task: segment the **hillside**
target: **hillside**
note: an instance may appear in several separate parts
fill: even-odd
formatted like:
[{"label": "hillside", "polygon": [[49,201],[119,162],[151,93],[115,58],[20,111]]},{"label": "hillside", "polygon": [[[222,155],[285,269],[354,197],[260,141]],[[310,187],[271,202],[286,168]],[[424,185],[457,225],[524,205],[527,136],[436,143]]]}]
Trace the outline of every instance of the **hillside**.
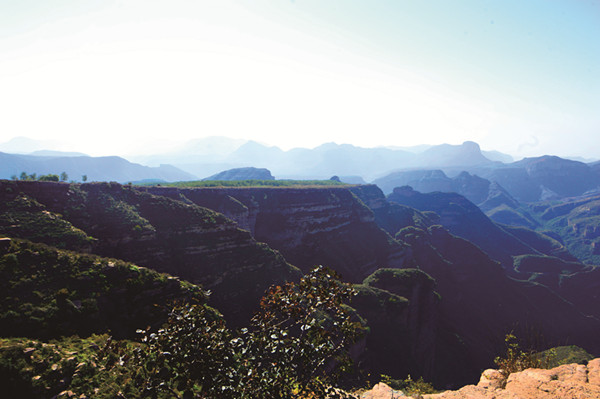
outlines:
[{"label": "hillside", "polygon": [[356,199],[346,187],[273,188],[269,187],[241,188],[187,188],[149,187],[143,189],[155,195],[182,198],[194,204],[214,210],[237,222],[240,227],[249,230],[257,241],[264,242],[281,253],[288,261],[306,271],[316,264],[324,264],[338,271],[346,281],[360,282],[379,267],[401,267],[405,262],[406,255],[404,246],[379,228],[370,209]]},{"label": "hillside", "polygon": [[0,337],[15,336],[47,339],[73,335],[88,336],[94,333],[103,333],[110,331],[117,338],[134,338],[136,329],[147,326],[157,327],[166,321],[169,309],[168,304],[173,301],[189,301],[206,302],[206,295],[199,287],[173,277],[122,261],[62,250],[22,240],[14,240],[3,243],[0,249],[0,290],[2,297],[0,304]]},{"label": "hillside", "polygon": [[[84,240],[90,252],[103,256],[121,259],[183,278],[212,290],[211,302],[233,321],[240,321],[250,317],[265,289],[274,283],[297,278],[300,272],[265,244],[256,242],[248,232],[238,228],[233,221],[208,209],[163,197],[155,196],[120,184],[97,183],[77,185],[38,182],[0,181],[0,195],[5,205],[17,204],[4,212],[6,224],[0,230],[15,237],[31,238],[30,233],[36,229],[29,224],[45,220],[45,241],[68,249],[80,249],[80,241]],[[63,234],[65,229],[69,230],[71,224],[82,238],[78,242]],[[19,198],[40,204],[26,210],[17,207]],[[48,216],[43,219],[35,218],[40,213]],[[242,284],[253,280],[256,284]]]},{"label": "hillside", "polygon": [[421,211],[427,211],[434,212],[439,215],[440,219],[439,223],[456,235],[472,242],[488,254],[491,258],[500,262],[505,266],[512,265],[512,256],[539,252],[511,234],[503,230],[495,224],[474,204],[461,195],[450,193],[434,193],[424,194],[413,190],[409,187],[396,188],[387,198],[391,202],[412,207]]},{"label": "hillside", "polygon": [[216,180],[223,180],[227,181],[234,180],[275,180],[268,169],[262,168],[246,167],[244,168],[237,168],[224,171],[205,178],[202,180],[209,180],[207,181]]},{"label": "hillside", "polygon": [[539,220],[541,230],[550,231],[563,241],[570,252],[583,262],[590,264],[600,264],[600,197],[598,194],[580,198],[574,198],[559,202],[548,202],[533,204],[529,207],[530,212]]}]

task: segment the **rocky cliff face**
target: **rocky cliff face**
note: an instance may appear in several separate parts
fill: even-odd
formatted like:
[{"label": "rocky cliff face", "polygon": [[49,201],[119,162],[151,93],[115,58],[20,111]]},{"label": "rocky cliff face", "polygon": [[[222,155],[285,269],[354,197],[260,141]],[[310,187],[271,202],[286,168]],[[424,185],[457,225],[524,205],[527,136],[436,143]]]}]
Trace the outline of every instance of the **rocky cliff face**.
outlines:
[{"label": "rocky cliff face", "polygon": [[586,191],[597,188],[600,184],[600,179],[587,164],[581,162],[564,159],[554,156],[544,156],[536,158],[527,158],[514,164],[525,168],[530,178],[534,180],[540,185],[557,194],[562,197],[576,196],[582,194]]},{"label": "rocky cliff face", "polygon": [[[440,295],[435,291],[436,283],[434,279],[421,270],[417,269],[380,269],[364,280],[364,285],[373,289],[383,290],[408,300],[407,311],[403,318],[404,324],[401,330],[406,332],[400,341],[390,346],[390,339],[395,341],[399,339],[398,328],[394,329],[389,326],[380,329],[380,337],[369,337],[371,341],[368,346],[373,355],[370,370],[378,370],[380,374],[405,375],[419,375],[429,380],[436,378],[434,374],[436,364],[440,361],[437,347],[440,322]],[[372,309],[366,309],[361,314],[369,320]],[[391,351],[397,352],[398,356],[391,355]]]},{"label": "rocky cliff face", "polygon": [[[270,285],[299,277],[299,271],[287,263],[281,255],[267,246],[254,240],[250,233],[237,227],[233,221],[220,214],[199,206],[139,191],[131,187],[105,183],[76,185],[19,181],[15,182],[0,182],[0,191],[4,200],[13,200],[20,195],[35,201],[54,217],[56,221],[67,222],[94,239],[90,251],[103,256],[122,259],[163,272],[178,276],[212,290],[211,302],[234,323],[247,319],[258,306],[258,301]],[[15,213],[10,213],[13,225],[27,224],[27,220]],[[36,216],[40,209],[33,209]],[[49,228],[54,228],[55,224],[49,224]]]},{"label": "rocky cliff face", "polygon": [[[487,223],[499,229],[496,233],[507,234],[492,223],[469,201],[459,195],[404,193],[411,205],[428,210],[420,211],[405,205],[388,203],[376,186],[327,188],[206,188],[134,187],[115,184],[70,184],[2,181],[0,187],[0,233],[25,236],[41,228],[52,244],[74,249],[84,245],[93,253],[127,260],[200,283],[214,292],[210,300],[234,326],[248,318],[268,285],[296,278],[301,272],[286,262],[282,255],[305,270],[318,263],[335,268],[348,280],[358,283],[361,292],[354,305],[370,327],[365,354],[360,359],[374,371],[378,367],[377,358],[399,377],[406,373],[435,376],[438,385],[472,382],[503,348],[504,334],[513,328],[517,333],[534,327],[552,343],[574,342],[591,351],[598,351],[597,333],[600,329],[599,320],[583,316],[578,309],[542,285],[511,280],[502,268],[475,245],[451,234],[437,223],[453,228],[464,228],[477,240],[488,235]],[[435,280],[435,288],[429,279],[398,278],[405,273],[400,267],[418,268],[416,276],[426,273]],[[492,237],[489,248],[506,244]],[[397,233],[394,238],[378,227],[377,222],[389,232]],[[397,363],[389,353],[396,354],[404,360]],[[569,279],[575,292],[578,281]],[[512,260],[512,253],[501,252]]]},{"label": "rocky cliff face", "polygon": [[375,222],[375,214],[346,188],[218,188],[184,188],[152,187],[146,189],[149,193],[174,198],[184,198],[191,203],[215,210],[238,222],[240,227],[249,230],[257,241],[264,242],[281,252],[288,261],[305,271],[317,264],[327,265],[340,273],[345,280],[359,283],[379,267],[403,267],[408,255],[405,247],[379,228]]},{"label": "rocky cliff face", "polygon": [[600,329],[600,322],[596,319],[584,316],[579,309],[545,286],[531,282],[517,281],[507,277],[503,269],[472,243],[451,235],[439,226],[433,226],[426,231],[408,228],[399,234],[411,245],[418,265],[437,281],[437,290],[442,297],[441,310],[448,330],[456,332],[465,344],[464,353],[453,361],[460,361],[461,356],[467,356],[466,365],[479,365],[476,367],[489,367],[491,361],[501,348],[504,334],[513,330],[519,335],[526,336],[528,328],[536,330],[552,345],[558,345],[567,340],[577,343],[593,352],[600,350],[595,336]]},{"label": "rocky cliff face", "polygon": [[415,226],[421,228],[426,228],[434,224],[439,224],[440,220],[438,215],[433,212],[419,212],[414,208],[398,204],[398,203],[388,201],[379,187],[375,185],[363,185],[351,187],[350,190],[373,211],[375,218],[375,222],[383,229],[393,236],[401,229],[407,226]]},{"label": "rocky cliff face", "polygon": [[440,217],[439,223],[449,230],[453,234],[471,241],[487,253],[491,258],[500,262],[506,267],[512,267],[512,256],[539,252],[500,228],[491,221],[477,206],[461,195],[453,193],[430,193],[424,194],[413,190],[409,187],[396,188],[388,197],[389,201],[415,208],[421,211],[431,211],[437,213]]},{"label": "rocky cliff face", "polygon": [[[463,197],[456,194],[440,193],[422,194],[408,188],[395,190],[397,195],[412,213],[396,219],[390,210],[401,205],[382,203],[382,193],[371,188],[357,187],[357,194],[366,204],[370,204],[385,226],[393,226],[398,232],[395,237],[411,246],[412,267],[420,268],[436,280],[436,289],[441,295],[437,333],[435,339],[434,375],[450,377],[444,381],[437,379],[438,384],[466,382],[476,377],[480,367],[489,367],[491,361],[501,350],[505,333],[512,329],[526,331],[525,326],[532,327],[557,344],[568,337],[585,345],[595,346],[594,333],[600,326],[596,320],[585,317],[580,311],[593,306],[582,306],[582,296],[575,296],[573,287],[585,288],[586,293],[591,294],[592,284],[581,284],[582,280],[551,271],[553,265],[565,263],[573,260],[558,241],[531,231],[517,231],[520,239],[493,224],[478,208]],[[542,260],[542,267],[548,267],[548,273],[540,272],[539,278],[546,276],[554,292],[540,284],[516,281],[506,276],[508,272],[513,273],[513,254],[518,254],[515,248],[525,254]],[[568,294],[564,288],[558,289],[558,280],[571,290],[569,298],[577,299],[577,307],[564,300],[559,294]],[[441,223],[452,232],[468,237],[479,246],[451,234],[433,221]],[[426,215],[406,205],[439,213],[437,220],[431,215]],[[490,253],[506,261],[505,269],[489,258]],[[541,252],[564,257],[565,261],[555,258],[544,257]],[[587,300],[595,303],[594,295],[590,295]],[[581,270],[582,265],[575,263],[576,270]],[[450,376],[448,369],[458,372]]]}]

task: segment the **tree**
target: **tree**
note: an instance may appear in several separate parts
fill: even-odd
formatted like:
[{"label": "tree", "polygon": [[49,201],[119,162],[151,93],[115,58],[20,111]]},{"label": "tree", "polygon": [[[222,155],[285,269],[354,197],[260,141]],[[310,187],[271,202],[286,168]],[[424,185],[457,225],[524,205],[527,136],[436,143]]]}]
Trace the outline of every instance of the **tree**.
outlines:
[{"label": "tree", "polygon": [[82,181],[85,182],[86,182],[88,178],[87,175],[82,175]]},{"label": "tree", "polygon": [[168,323],[155,333],[143,330],[145,347],[139,349],[136,357],[142,382],[146,390],[156,395],[162,390],[176,397],[185,398],[201,397],[220,398],[285,398],[300,397],[323,398],[339,395],[333,387],[341,372],[346,370],[350,362],[347,349],[358,338],[362,327],[358,321],[354,321],[343,302],[356,293],[349,284],[341,283],[333,272],[320,266],[302,278],[300,282],[271,287],[262,299],[260,311],[252,318],[250,326],[235,332],[228,330],[222,319],[217,317],[203,305],[179,305],[172,310]]},{"label": "tree", "polygon": [[38,180],[41,181],[51,181],[58,182],[59,180],[59,176],[55,174],[49,174],[45,175],[42,175],[38,177]]},{"label": "tree", "polygon": [[64,170],[60,175],[60,181],[65,182],[68,180],[68,175]]},{"label": "tree", "polygon": [[28,174],[24,171],[22,172],[21,173],[19,179],[22,180],[28,180]]}]

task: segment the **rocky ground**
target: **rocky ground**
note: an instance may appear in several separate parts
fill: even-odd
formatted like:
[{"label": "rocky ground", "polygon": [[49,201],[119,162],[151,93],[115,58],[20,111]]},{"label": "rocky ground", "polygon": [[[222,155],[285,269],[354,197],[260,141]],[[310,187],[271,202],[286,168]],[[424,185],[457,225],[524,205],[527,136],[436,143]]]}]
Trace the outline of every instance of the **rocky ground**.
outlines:
[{"label": "rocky ground", "polygon": [[[600,398],[600,358],[596,358],[585,365],[574,364],[564,365],[549,370],[537,369],[529,369],[519,372],[510,374],[507,379],[497,370],[491,369],[484,371],[478,384],[466,386],[456,391],[448,391],[436,394],[422,395],[423,399],[513,399],[554,398],[595,399]],[[400,391],[395,391],[385,384],[379,383],[371,390],[361,395],[361,399],[382,399],[411,398]]]}]

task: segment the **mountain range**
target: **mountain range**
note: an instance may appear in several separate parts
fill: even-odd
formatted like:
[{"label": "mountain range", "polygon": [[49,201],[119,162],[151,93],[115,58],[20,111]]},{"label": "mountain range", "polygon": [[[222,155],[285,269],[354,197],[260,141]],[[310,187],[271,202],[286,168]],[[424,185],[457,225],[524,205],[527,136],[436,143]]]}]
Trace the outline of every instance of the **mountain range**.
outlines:
[{"label": "mountain range", "polygon": [[[502,349],[506,332],[525,336],[533,330],[544,337],[544,345],[576,344],[593,353],[600,353],[597,337],[600,332],[600,299],[597,295],[598,268],[581,262],[559,239],[522,227],[509,227],[495,223],[467,198],[455,193],[420,193],[407,187],[399,188],[387,197],[376,185],[339,186],[271,187],[263,186],[218,188],[122,185],[115,183],[79,184],[0,180],[0,233],[15,242],[3,243],[1,325],[24,336],[49,339],[68,334],[104,333],[111,327],[128,297],[140,304],[133,319],[118,330],[119,337],[134,338],[136,323],[160,324],[165,298],[186,297],[201,286],[212,291],[208,303],[218,309],[230,326],[244,326],[258,306],[261,295],[269,285],[296,280],[316,264],[327,265],[340,272],[345,280],[353,283],[358,295],[349,303],[369,332],[352,352],[358,369],[373,375],[421,376],[441,387],[472,383]],[[536,211],[564,215],[566,210],[550,209]],[[18,294],[20,287],[31,286],[31,295]],[[584,204],[572,204],[571,211]]]},{"label": "mountain range", "polygon": [[[255,142],[219,137],[209,137],[191,141],[174,150],[160,154],[151,154],[130,158],[142,164],[135,164],[118,157],[87,157],[79,154],[39,150],[42,144],[23,139],[17,143],[21,149],[25,143],[38,150],[25,155],[0,153],[0,178],[9,178],[22,172],[42,174],[66,172],[77,180],[84,174],[92,181],[115,181],[119,182],[192,180],[200,178],[209,179],[247,179],[251,176],[265,176],[280,179],[327,179],[336,175],[343,181],[353,184],[376,183],[387,195],[396,187],[408,185],[422,192],[458,192],[479,205],[500,193],[518,202],[532,202],[577,196],[600,189],[600,162],[587,163],[551,156],[527,158],[514,162],[510,156],[494,151],[482,151],[477,143],[471,142],[455,145],[444,144],[433,146],[363,148],[345,144],[326,143],[313,149],[297,148],[286,151]],[[267,170],[270,174],[248,175],[248,170]],[[0,149],[17,147],[10,142],[0,145]],[[247,171],[242,174],[233,171]],[[491,207],[489,201],[484,207]]]}]

